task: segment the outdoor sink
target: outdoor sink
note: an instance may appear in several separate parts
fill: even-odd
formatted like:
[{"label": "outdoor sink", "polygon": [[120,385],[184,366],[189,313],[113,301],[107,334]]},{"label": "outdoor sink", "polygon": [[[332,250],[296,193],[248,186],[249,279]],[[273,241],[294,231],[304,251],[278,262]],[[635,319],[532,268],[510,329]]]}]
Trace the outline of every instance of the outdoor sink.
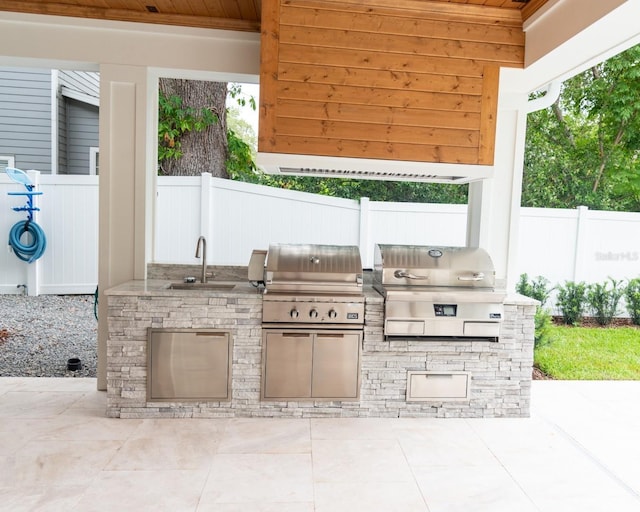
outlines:
[{"label": "outdoor sink", "polygon": [[204,283],[200,282],[191,283],[185,282],[174,282],[169,285],[168,289],[177,290],[197,290],[220,291],[230,290],[234,288],[238,283],[232,282],[217,282],[213,281]]}]

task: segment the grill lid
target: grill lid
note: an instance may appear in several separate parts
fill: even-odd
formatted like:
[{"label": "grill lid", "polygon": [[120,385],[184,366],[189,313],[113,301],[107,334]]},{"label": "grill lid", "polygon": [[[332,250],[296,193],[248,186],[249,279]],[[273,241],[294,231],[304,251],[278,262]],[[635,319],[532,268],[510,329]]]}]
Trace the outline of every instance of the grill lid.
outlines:
[{"label": "grill lid", "polygon": [[327,292],[362,293],[362,266],[358,246],[317,245],[305,244],[271,244],[268,252],[266,268],[266,285],[267,291],[295,292]]},{"label": "grill lid", "polygon": [[376,250],[374,274],[374,281],[385,288],[392,287],[452,287],[494,289],[495,284],[495,271],[491,258],[485,250],[480,248],[401,245],[377,245]]}]

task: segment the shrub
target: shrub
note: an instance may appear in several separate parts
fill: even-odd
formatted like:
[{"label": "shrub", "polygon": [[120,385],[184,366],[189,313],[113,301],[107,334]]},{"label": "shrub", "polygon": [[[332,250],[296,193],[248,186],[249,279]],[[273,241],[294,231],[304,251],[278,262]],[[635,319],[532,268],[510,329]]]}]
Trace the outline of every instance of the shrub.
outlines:
[{"label": "shrub", "polygon": [[557,304],[562,314],[564,323],[568,325],[578,325],[583,315],[586,296],[586,285],[583,281],[578,283],[567,281],[564,286],[560,285],[558,288]]},{"label": "shrub", "polygon": [[525,273],[520,275],[520,279],[516,286],[516,291],[521,294],[539,301],[540,305],[537,307],[534,319],[535,325],[534,346],[537,347],[547,344],[550,340],[551,314],[542,308],[549,297],[551,290],[548,286],[549,282],[546,278],[539,276],[529,282],[528,275]]},{"label": "shrub", "polygon": [[550,293],[553,289],[548,287],[549,281],[545,278],[541,276],[538,276],[530,282],[529,282],[527,273],[520,274],[520,279],[516,286],[516,291],[521,294],[539,301],[543,307],[549,297]]},{"label": "shrub", "polygon": [[535,326],[534,343],[534,349],[548,344],[551,340],[551,331],[552,321],[550,313],[541,307],[537,307],[534,319]]},{"label": "shrub", "polygon": [[609,282],[592,284],[587,287],[587,301],[598,324],[604,326],[610,324],[615,316],[619,313],[618,309],[618,305],[624,291],[620,286],[622,282],[609,278]]},{"label": "shrub", "polygon": [[634,278],[629,281],[624,293],[625,294],[626,306],[628,312],[632,320],[635,325],[640,325],[640,278]]}]

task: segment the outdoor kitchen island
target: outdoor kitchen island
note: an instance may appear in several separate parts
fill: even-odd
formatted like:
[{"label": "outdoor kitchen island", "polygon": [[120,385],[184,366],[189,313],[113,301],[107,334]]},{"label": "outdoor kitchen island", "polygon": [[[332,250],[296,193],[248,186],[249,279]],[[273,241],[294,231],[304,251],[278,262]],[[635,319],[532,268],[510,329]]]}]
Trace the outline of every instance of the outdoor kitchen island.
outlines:
[{"label": "outdoor kitchen island", "polygon": [[[262,358],[262,294],[245,281],[223,282],[210,289],[170,289],[171,280],[154,279],[128,282],[107,290],[109,334],[107,344],[107,416],[125,418],[300,417],[523,417],[529,415],[533,348],[535,302],[519,295],[507,296],[504,303],[505,316],[497,341],[469,339],[385,339],[383,332],[383,298],[369,285],[364,285],[365,318],[359,365],[360,390],[358,399],[342,400],[261,400]],[[158,329],[212,333],[227,341],[231,358],[229,366],[228,398],[182,400],[152,399],[148,398],[147,381],[149,376],[148,329]],[[414,388],[412,401],[407,400],[408,377]],[[435,385],[422,383],[422,378],[436,378]],[[447,396],[453,388],[454,396]]]}]

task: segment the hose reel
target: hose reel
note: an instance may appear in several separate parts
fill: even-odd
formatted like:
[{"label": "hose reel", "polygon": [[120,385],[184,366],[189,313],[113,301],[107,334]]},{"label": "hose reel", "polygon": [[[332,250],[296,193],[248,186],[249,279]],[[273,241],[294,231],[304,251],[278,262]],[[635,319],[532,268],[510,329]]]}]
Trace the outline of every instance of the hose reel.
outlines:
[{"label": "hose reel", "polygon": [[[14,207],[13,210],[18,212],[23,211],[27,211],[27,219],[18,222],[10,229],[8,242],[14,253],[19,259],[28,263],[32,263],[41,257],[44,253],[46,249],[46,237],[44,231],[33,219],[33,212],[41,210],[34,206],[34,196],[42,195],[42,192],[34,191],[34,186],[29,177],[24,171],[14,168],[6,168],[7,175],[15,182],[25,186],[26,191],[22,192],[8,192],[8,195],[19,196],[26,196],[27,202],[25,206],[19,207]],[[23,243],[23,237],[27,238]]]}]

